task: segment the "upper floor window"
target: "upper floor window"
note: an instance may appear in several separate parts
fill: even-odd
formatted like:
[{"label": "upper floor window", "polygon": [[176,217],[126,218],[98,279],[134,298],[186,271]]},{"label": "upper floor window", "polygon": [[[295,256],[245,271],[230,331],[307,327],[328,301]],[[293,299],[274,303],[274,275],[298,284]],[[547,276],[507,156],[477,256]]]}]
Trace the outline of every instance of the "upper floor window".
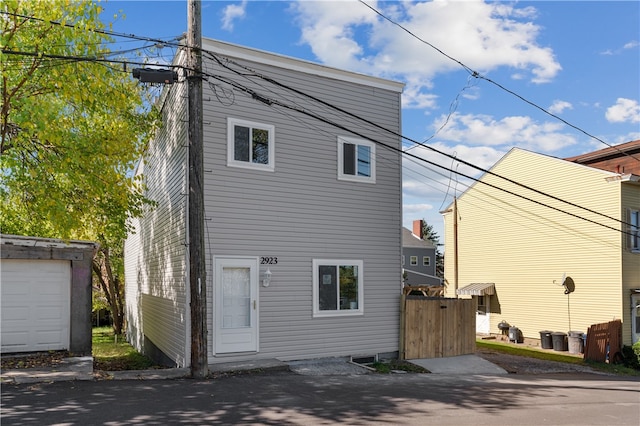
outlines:
[{"label": "upper floor window", "polygon": [[338,137],[338,179],[364,182],[375,183],[375,144],[365,140],[346,137]]},{"label": "upper floor window", "polygon": [[418,263],[418,256],[410,256],[410,265],[416,266]]},{"label": "upper floor window", "polygon": [[640,210],[629,210],[629,228],[630,232],[629,239],[630,244],[629,245],[630,250],[636,252],[640,252]]},{"label": "upper floor window", "polygon": [[424,256],[423,259],[423,266],[430,266],[430,257],[426,256]]},{"label": "upper floor window", "polygon": [[363,310],[363,262],[359,260],[321,260],[313,259],[313,317],[324,316],[332,316],[362,314]]},{"label": "upper floor window", "polygon": [[232,118],[228,118],[228,127],[227,164],[231,166],[260,169],[270,171],[274,171],[274,126],[263,124]]}]

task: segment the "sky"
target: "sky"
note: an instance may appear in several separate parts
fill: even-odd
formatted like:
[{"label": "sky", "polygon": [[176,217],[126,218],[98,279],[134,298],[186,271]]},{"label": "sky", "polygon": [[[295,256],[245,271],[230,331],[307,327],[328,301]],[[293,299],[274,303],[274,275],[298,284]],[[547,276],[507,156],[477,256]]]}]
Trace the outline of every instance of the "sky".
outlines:
[{"label": "sky", "polygon": [[[202,1],[202,36],[360,73],[372,75],[406,83],[402,98],[402,135],[487,170],[514,146],[561,159],[640,138],[640,1],[527,1],[491,2],[475,0],[455,1],[366,1],[366,5],[356,0],[326,1]],[[403,161],[403,225],[410,229],[413,219],[425,219],[444,241],[444,225],[441,213],[470,183],[454,173],[405,157]],[[102,3],[102,20],[115,32],[168,40],[179,36],[187,31],[187,1],[133,1],[111,0]],[[403,148],[420,157],[476,178],[483,173],[406,140]],[[167,48],[139,51],[152,62],[170,61],[174,50]],[[144,43],[117,38],[111,50],[135,49]]]}]

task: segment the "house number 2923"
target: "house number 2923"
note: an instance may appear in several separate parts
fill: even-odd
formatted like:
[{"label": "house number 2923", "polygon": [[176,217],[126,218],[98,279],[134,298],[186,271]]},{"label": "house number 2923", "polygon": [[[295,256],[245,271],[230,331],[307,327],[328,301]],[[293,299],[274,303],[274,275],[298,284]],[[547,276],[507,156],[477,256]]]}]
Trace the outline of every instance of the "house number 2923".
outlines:
[{"label": "house number 2923", "polygon": [[263,264],[265,264],[274,265],[278,263],[278,261],[277,257],[261,257],[260,259],[260,263]]}]

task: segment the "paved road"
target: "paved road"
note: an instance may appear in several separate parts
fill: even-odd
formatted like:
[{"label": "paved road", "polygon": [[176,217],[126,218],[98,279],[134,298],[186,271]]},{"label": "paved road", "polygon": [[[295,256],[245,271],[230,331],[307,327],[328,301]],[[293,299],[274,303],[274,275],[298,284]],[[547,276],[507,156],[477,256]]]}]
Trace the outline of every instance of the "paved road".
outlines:
[{"label": "paved road", "polygon": [[287,371],[222,377],[210,380],[86,381],[13,385],[2,384],[1,425],[21,424],[108,425],[112,426],[137,424],[152,425],[181,424],[197,425],[244,424],[301,425],[339,424],[369,425],[373,424],[418,425],[640,425],[640,383],[637,379],[576,373],[560,375],[458,376],[427,374],[417,374],[326,376],[301,376]]}]

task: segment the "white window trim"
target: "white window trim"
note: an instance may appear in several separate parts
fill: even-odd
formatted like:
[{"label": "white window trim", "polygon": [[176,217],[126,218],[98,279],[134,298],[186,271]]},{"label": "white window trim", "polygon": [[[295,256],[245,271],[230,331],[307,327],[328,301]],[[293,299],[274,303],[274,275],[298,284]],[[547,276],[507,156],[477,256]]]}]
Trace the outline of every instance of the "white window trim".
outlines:
[{"label": "white window trim", "polygon": [[423,256],[423,266],[430,266],[431,262],[430,263],[431,258],[428,256]]},{"label": "white window trim", "polygon": [[[228,117],[227,120],[227,166],[257,170],[270,171],[275,171],[275,126],[256,122]],[[234,160],[235,141],[234,136],[234,127],[235,125],[266,130],[269,132],[268,148],[269,164],[261,164]]]},{"label": "white window trim", "polygon": [[[355,182],[372,183],[376,183],[376,147],[375,143],[363,139],[351,138],[353,137],[338,136],[337,140],[338,160],[338,180],[342,180]],[[344,169],[343,146],[345,142],[351,144],[368,146],[371,151],[371,176],[367,177],[363,176],[344,174]]]},{"label": "white window trim", "polygon": [[[418,256],[410,256],[410,265],[413,266],[417,266],[418,264]],[[415,259],[415,263],[414,261]]]},{"label": "white window trim", "polygon": [[[364,312],[364,277],[363,260],[335,259],[312,259],[313,289],[313,317],[332,317],[355,316],[361,316]],[[319,282],[318,267],[321,265],[351,265],[358,266],[358,309],[350,310],[335,310],[329,311],[325,310],[321,311],[319,308]]]}]

